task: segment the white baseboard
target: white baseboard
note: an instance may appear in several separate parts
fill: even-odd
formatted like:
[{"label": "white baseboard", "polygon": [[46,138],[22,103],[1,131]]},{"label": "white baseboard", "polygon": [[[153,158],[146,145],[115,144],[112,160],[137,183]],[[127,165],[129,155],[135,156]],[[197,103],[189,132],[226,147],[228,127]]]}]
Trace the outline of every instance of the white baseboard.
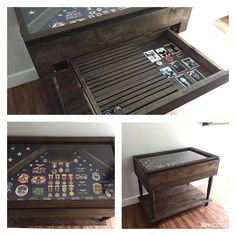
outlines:
[{"label": "white baseboard", "polygon": [[29,82],[35,80],[39,78],[37,73],[35,69],[36,68],[31,68],[29,69],[12,74],[8,75],[8,88],[10,88]]},{"label": "white baseboard", "polygon": [[139,202],[138,196],[133,196],[135,197],[127,198],[122,200],[122,207],[123,207],[134,204]]}]

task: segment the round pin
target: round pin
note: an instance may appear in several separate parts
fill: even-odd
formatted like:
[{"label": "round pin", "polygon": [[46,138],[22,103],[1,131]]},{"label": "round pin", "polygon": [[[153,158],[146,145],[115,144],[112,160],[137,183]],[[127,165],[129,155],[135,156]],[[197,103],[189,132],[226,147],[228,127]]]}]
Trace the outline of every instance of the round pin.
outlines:
[{"label": "round pin", "polygon": [[65,171],[67,173],[71,170],[68,168],[66,168]]},{"label": "round pin", "polygon": [[122,110],[123,109],[119,106],[115,106],[113,110],[114,113],[116,113]]},{"label": "round pin", "polygon": [[69,194],[72,198],[74,196],[74,192],[69,192]]},{"label": "round pin", "polygon": [[68,195],[66,193],[62,193],[62,196],[65,197]]},{"label": "round pin", "polygon": [[164,63],[160,60],[156,61],[156,63],[157,66],[162,66],[163,64]]},{"label": "round pin", "polygon": [[25,196],[28,192],[28,186],[24,184],[20,184],[22,185],[18,185],[15,190],[15,194],[20,197],[21,197]]},{"label": "round pin", "polygon": [[60,168],[59,171],[61,174],[63,172],[63,168]]},{"label": "round pin", "polygon": [[54,168],[51,172],[52,174],[56,174],[57,172],[56,168],[55,170]]},{"label": "round pin", "polygon": [[78,163],[78,159],[76,157],[74,160],[74,163]]},{"label": "round pin", "polygon": [[59,193],[55,193],[55,197],[59,197],[60,196]]},{"label": "round pin", "polygon": [[166,57],[165,55],[165,60],[168,62],[172,62],[173,61],[173,57],[169,55],[167,55]]}]

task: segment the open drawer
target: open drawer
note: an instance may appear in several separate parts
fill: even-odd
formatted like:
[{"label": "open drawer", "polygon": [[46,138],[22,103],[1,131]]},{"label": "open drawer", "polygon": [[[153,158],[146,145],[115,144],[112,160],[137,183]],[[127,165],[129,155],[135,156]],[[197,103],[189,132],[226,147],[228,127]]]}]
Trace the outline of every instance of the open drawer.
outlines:
[{"label": "open drawer", "polygon": [[221,69],[190,45],[182,39],[177,34],[170,30],[164,30],[155,33],[151,33],[124,43],[117,46],[75,58],[71,62],[76,75],[77,82],[80,84],[93,113],[98,114],[164,114],[186,103],[219,86],[228,81],[228,72]]}]

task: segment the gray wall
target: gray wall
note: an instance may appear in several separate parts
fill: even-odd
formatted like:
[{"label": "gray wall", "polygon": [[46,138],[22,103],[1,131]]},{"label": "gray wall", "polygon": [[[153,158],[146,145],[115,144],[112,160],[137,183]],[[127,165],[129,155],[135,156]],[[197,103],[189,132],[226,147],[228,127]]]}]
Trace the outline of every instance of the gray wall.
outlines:
[{"label": "gray wall", "polygon": [[16,17],[15,13],[13,8],[8,8],[7,16],[8,20],[7,35],[8,38],[7,43],[8,41],[7,50],[8,56],[7,60],[8,66],[7,70],[8,76],[8,88],[19,85],[38,78],[37,72],[36,72],[28,52],[26,48],[19,30],[19,26]]}]

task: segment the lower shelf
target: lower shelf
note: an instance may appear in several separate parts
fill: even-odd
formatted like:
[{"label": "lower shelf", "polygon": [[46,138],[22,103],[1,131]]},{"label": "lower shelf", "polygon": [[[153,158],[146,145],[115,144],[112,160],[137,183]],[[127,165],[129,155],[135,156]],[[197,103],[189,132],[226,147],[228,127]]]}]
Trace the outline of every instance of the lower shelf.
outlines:
[{"label": "lower shelf", "polygon": [[154,211],[155,213],[153,219],[152,214],[152,209],[150,203],[148,194],[143,196],[144,197],[139,197],[141,204],[149,218],[150,222],[155,222],[169,217],[184,211],[203,205],[211,200],[206,200],[206,196],[200,191],[192,185],[182,185],[173,188],[162,191],[156,193],[156,202]]}]

